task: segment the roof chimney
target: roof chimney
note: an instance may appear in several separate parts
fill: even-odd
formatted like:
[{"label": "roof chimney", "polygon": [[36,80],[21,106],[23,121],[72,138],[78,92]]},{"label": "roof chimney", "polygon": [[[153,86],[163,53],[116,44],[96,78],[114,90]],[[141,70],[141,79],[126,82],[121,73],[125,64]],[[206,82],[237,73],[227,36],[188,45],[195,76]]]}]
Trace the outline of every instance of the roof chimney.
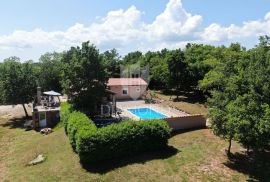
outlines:
[{"label": "roof chimney", "polygon": [[37,87],[37,105],[41,105],[41,87]]}]

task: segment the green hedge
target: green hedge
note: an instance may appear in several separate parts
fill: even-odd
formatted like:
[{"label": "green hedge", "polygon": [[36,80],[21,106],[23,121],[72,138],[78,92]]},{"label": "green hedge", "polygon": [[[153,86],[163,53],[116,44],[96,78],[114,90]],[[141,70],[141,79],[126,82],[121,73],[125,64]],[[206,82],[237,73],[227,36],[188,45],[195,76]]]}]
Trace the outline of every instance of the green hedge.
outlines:
[{"label": "green hedge", "polygon": [[73,110],[72,107],[72,105],[67,102],[63,102],[62,104],[61,102],[60,111],[61,111],[60,114],[60,120],[64,125],[65,131],[67,134],[67,129],[68,119]]},{"label": "green hedge", "polygon": [[98,129],[97,132],[94,133],[86,131],[78,131],[78,137],[76,143],[76,148],[83,162],[90,162],[116,158],[124,156],[129,156],[145,151],[149,151],[154,150],[161,149],[167,146],[167,142],[170,135],[170,129],[165,121],[159,120],[150,120],[148,121],[132,121],[124,122],[117,124],[113,124],[109,126]]},{"label": "green hedge", "polygon": [[74,112],[70,114],[68,120],[67,131],[70,142],[74,150],[75,148],[76,150],[76,139],[77,135],[76,135],[79,130],[83,131],[88,130],[94,133],[96,132],[97,128],[93,122],[84,114],[80,112]]},{"label": "green hedge", "polygon": [[168,139],[170,135],[171,130],[165,121],[161,120],[133,121],[122,122],[118,124],[114,124],[98,129],[95,125],[85,114],[78,112],[72,112],[67,119],[67,134],[69,138],[70,142],[72,146],[79,155],[82,162],[86,163],[100,161],[108,159],[117,158],[124,156],[129,156],[134,155],[141,152],[161,149],[167,146]]}]

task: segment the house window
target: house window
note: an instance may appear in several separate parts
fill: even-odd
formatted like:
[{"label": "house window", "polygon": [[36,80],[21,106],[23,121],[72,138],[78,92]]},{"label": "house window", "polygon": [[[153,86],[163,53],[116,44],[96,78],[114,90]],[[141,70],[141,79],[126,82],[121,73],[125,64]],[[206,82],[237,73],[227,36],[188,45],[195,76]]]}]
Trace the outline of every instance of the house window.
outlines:
[{"label": "house window", "polygon": [[139,74],[132,74],[132,78],[139,78]]},{"label": "house window", "polygon": [[138,89],[137,87],[136,92],[140,92],[141,91],[139,87]]},{"label": "house window", "polygon": [[123,89],[123,95],[127,95],[128,94],[128,90],[127,89]]}]

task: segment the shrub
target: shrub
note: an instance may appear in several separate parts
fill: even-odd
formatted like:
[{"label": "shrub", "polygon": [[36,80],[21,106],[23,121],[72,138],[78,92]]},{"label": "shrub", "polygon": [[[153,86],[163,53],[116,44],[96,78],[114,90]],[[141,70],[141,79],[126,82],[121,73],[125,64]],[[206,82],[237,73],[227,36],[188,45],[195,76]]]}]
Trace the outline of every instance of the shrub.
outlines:
[{"label": "shrub", "polygon": [[86,131],[90,130],[88,131],[96,132],[97,129],[94,123],[84,114],[80,112],[74,112],[69,115],[67,125],[67,133],[71,144],[74,150],[76,147],[76,135],[78,131],[79,130]]},{"label": "shrub", "polygon": [[96,132],[84,129],[78,131],[76,142],[76,149],[79,154],[80,158],[82,162],[90,162],[103,160],[125,156],[133,155],[140,152],[161,149],[167,146],[167,142],[170,135],[171,130],[165,121],[161,120],[149,120],[147,121],[130,121],[124,122],[117,124],[113,124],[109,126],[96,130]]},{"label": "shrub", "polygon": [[67,134],[67,125],[69,116],[71,113],[73,109],[72,110],[72,105],[66,102],[62,102],[64,103],[61,103],[60,114],[60,119],[61,123],[65,124],[64,125],[65,131]]},{"label": "shrub", "polygon": [[118,124],[114,124],[98,129],[92,121],[84,114],[80,112],[71,112],[71,105],[65,104],[61,105],[61,119],[65,124],[66,132],[73,148],[79,155],[82,163],[92,162],[132,155],[145,151],[157,150],[166,147],[171,130],[165,121],[161,120],[135,121],[130,121],[122,122]]}]

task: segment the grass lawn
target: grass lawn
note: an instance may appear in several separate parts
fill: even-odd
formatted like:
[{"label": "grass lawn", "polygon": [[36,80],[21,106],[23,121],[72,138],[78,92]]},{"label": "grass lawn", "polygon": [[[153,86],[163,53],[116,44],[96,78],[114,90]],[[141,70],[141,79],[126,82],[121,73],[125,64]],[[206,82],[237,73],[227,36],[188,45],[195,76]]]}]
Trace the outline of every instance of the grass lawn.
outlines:
[{"label": "grass lawn", "polygon": [[206,115],[207,113],[207,109],[205,105],[204,106],[204,101],[202,101],[202,98],[196,96],[198,95],[194,94],[196,95],[190,94],[184,94],[180,95],[178,100],[176,100],[176,95],[172,94],[165,94],[160,91],[154,91],[154,92],[157,96],[165,101],[161,103],[162,105],[167,106],[173,107],[190,114],[201,114]]},{"label": "grass lawn", "polygon": [[[244,166],[235,163],[236,161],[228,161],[224,153],[224,149],[227,145],[227,143],[214,136],[210,129],[204,129],[174,134],[169,141],[170,148],[166,151],[162,152],[155,152],[143,154],[129,158],[89,165],[88,168],[84,168],[80,165],[78,156],[73,152],[63,128],[54,129],[54,133],[44,136],[34,131],[26,131],[21,128],[21,119],[17,120],[9,121],[5,118],[0,118],[0,181],[40,181],[244,181],[250,177],[257,179],[262,179],[268,175],[270,170],[261,165],[259,165],[253,170],[254,165],[245,160]],[[40,164],[33,166],[26,166],[27,163],[39,154],[44,154],[46,157],[46,161]],[[233,142],[233,152],[241,152],[241,147],[237,144]],[[251,168],[244,169],[247,166],[251,166]]]}]

